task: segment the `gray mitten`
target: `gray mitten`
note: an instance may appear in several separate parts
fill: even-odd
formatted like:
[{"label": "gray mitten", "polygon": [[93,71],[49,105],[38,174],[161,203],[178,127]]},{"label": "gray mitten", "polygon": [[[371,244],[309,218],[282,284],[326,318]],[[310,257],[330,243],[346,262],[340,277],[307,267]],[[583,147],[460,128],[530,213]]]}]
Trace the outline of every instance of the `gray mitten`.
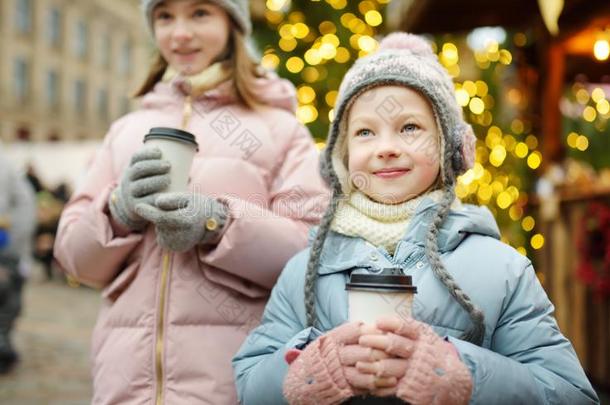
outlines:
[{"label": "gray mitten", "polygon": [[131,230],[140,231],[146,226],[147,220],[138,215],[135,208],[137,204],[147,203],[152,204],[159,193],[170,185],[170,177],[169,173],[171,166],[170,162],[162,159],[161,149],[144,147],[132,156],[130,166],[125,169],[119,184],[112,193],[109,200],[109,209],[114,219]]},{"label": "gray mitten", "polygon": [[146,203],[138,204],[135,209],[139,215],[155,225],[157,234],[157,241],[160,246],[173,251],[182,252],[189,250],[199,243],[211,245],[217,243],[227,220],[227,208],[217,200],[200,194],[186,193],[166,193],[158,196],[154,204]]}]

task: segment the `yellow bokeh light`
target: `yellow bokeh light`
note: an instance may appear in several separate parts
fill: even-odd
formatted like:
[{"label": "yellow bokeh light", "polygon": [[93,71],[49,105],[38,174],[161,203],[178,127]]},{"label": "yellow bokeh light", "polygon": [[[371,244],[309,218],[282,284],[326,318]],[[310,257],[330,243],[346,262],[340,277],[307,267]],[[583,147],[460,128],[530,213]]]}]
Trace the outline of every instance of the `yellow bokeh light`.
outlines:
[{"label": "yellow bokeh light", "polygon": [[302,104],[309,104],[315,100],[316,96],[316,94],[313,88],[309,86],[301,86],[297,91],[297,95],[298,101]]},{"label": "yellow bokeh light", "polygon": [[264,68],[272,70],[276,69],[280,62],[280,60],[278,56],[274,54],[270,53],[265,55],[264,55],[261,60],[261,64]]},{"label": "yellow bokeh light", "polygon": [[378,11],[374,10],[371,10],[365,13],[365,21],[370,25],[375,27],[380,25],[383,21],[383,17],[382,16]]},{"label": "yellow bokeh light", "polygon": [[285,38],[281,38],[279,42],[279,46],[282,50],[286,52],[290,52],[294,50],[295,49],[297,45],[297,41],[295,39],[291,38],[289,39]]},{"label": "yellow bokeh light", "polygon": [[578,137],[576,143],[576,148],[581,151],[583,151],[587,150],[589,146],[589,142],[588,138],[582,135]]},{"label": "yellow bokeh light", "polygon": [[332,90],[334,91],[329,91],[325,96],[325,101],[329,107],[334,107],[338,95],[338,91]]},{"label": "yellow bokeh light", "polygon": [[348,28],[355,34],[363,34],[366,30],[366,23],[360,19],[356,17],[350,20]]},{"label": "yellow bokeh light", "polygon": [[287,1],[288,0],[267,0],[266,2],[266,6],[269,10],[274,11],[280,11],[286,5]]},{"label": "yellow bokeh light", "polygon": [[528,232],[532,231],[535,225],[535,221],[533,217],[529,216],[526,216],[522,221],[521,225],[523,229],[524,230]]},{"label": "yellow bokeh light", "polygon": [[490,163],[494,166],[497,167],[501,166],[504,161],[506,157],[506,149],[501,145],[496,145],[492,150],[490,154],[489,159]]},{"label": "yellow bokeh light", "polygon": [[583,113],[583,117],[586,121],[591,122],[595,121],[595,120],[597,116],[597,112],[594,107],[588,106],[584,109]]},{"label": "yellow bokeh light", "polygon": [[330,109],[328,113],[328,118],[331,123],[333,121],[335,116],[334,109]]},{"label": "yellow bokeh light", "polygon": [[470,98],[470,97],[467,91],[462,88],[461,88],[455,91],[455,93],[456,99],[459,105],[463,107],[467,106],[469,104]]},{"label": "yellow bokeh light", "polygon": [[586,89],[582,88],[576,92],[576,98],[577,102],[583,105],[587,104],[589,100],[589,95]]},{"label": "yellow bokeh light", "polygon": [[318,70],[314,67],[307,67],[302,71],[301,75],[304,81],[308,83],[313,83],[317,81],[320,77],[320,74]]},{"label": "yellow bokeh light", "polygon": [[327,1],[334,9],[339,10],[344,9],[347,5],[347,0],[327,0]]},{"label": "yellow bokeh light", "polygon": [[350,53],[348,49],[343,47],[338,47],[336,51],[335,61],[339,63],[345,63],[349,61],[351,57]]},{"label": "yellow bokeh light", "polygon": [[326,142],[322,141],[320,142],[318,142],[315,144],[317,149],[319,150],[317,151],[322,151],[326,146]]},{"label": "yellow bokeh light", "polygon": [[514,35],[513,40],[516,46],[521,47],[525,46],[527,42],[527,36],[523,33],[519,32]]},{"label": "yellow bokeh light", "polygon": [[528,135],[525,140],[525,142],[530,150],[536,149],[538,146],[538,140],[536,136],[534,135]]},{"label": "yellow bokeh light", "polygon": [[476,95],[479,97],[483,98],[488,95],[488,89],[489,91],[488,85],[484,81],[478,80],[475,82],[476,90],[477,88]]},{"label": "yellow bokeh light", "polygon": [[477,88],[475,83],[471,81],[468,80],[463,83],[462,88],[467,91],[469,96],[472,97],[476,96],[477,92]]},{"label": "yellow bokeh light", "polygon": [[329,43],[325,43],[320,46],[320,47],[318,51],[321,57],[328,60],[332,59],[336,56],[337,50],[336,52],[336,47]]},{"label": "yellow bokeh light", "polygon": [[455,65],[459,59],[458,50],[454,43],[445,43],[442,47],[442,55],[441,59],[445,66],[450,66]]},{"label": "yellow bokeh light", "polygon": [[297,57],[290,57],[286,62],[286,67],[289,72],[294,73],[299,73],[304,67],[304,62],[301,58]]},{"label": "yellow bokeh light", "polygon": [[358,8],[361,14],[366,14],[368,11],[375,10],[375,5],[372,1],[368,0],[363,0],[365,1],[361,1],[358,5]]},{"label": "yellow bokeh light", "polygon": [[319,64],[322,60],[322,57],[317,49],[309,49],[309,50],[305,52],[304,58],[307,63],[311,65],[315,65]]},{"label": "yellow bokeh light", "polygon": [[524,128],[523,122],[522,121],[518,119],[514,119],[511,123],[511,131],[514,133],[518,135],[522,133]]},{"label": "yellow bokeh light", "polygon": [[316,108],[310,105],[304,105],[306,106],[301,106],[297,108],[296,114],[297,118],[301,123],[306,124],[310,123],[316,120],[318,116],[318,112]]},{"label": "yellow bokeh light", "polygon": [[340,41],[338,37],[336,35],[332,34],[327,34],[323,36],[321,40],[323,44],[330,44],[334,47],[336,48],[337,47],[340,45]]},{"label": "yellow bokeh light", "polygon": [[279,11],[274,11],[267,9],[265,12],[265,17],[268,22],[274,25],[278,25],[279,24],[283,21],[284,17],[283,13]]},{"label": "yellow bokeh light", "polygon": [[607,60],[610,55],[610,43],[605,39],[598,39],[594,44],[594,55],[596,59],[600,61],[604,61]]},{"label": "yellow bokeh light", "polygon": [[527,256],[527,252],[525,248],[522,246],[519,247],[515,249],[522,255],[525,256]]},{"label": "yellow bokeh light", "polygon": [[288,20],[292,23],[303,22],[305,21],[305,14],[299,11],[292,11],[288,16]]},{"label": "yellow bokeh light", "polygon": [[543,247],[545,242],[544,238],[542,234],[537,234],[533,236],[530,241],[530,245],[533,246],[531,247],[537,250]]},{"label": "yellow bokeh light", "polygon": [[361,36],[360,34],[355,34],[351,36],[350,37],[350,46],[354,49],[358,50],[360,49],[358,43],[359,40]]},{"label": "yellow bokeh light", "polygon": [[325,21],[321,23],[320,23],[318,27],[319,30],[322,35],[333,34],[335,34],[337,29],[334,23],[330,21]]},{"label": "yellow bokeh light", "polygon": [[591,96],[594,102],[599,103],[599,101],[605,98],[605,93],[603,89],[598,87],[592,91]]},{"label": "yellow bokeh light", "polygon": [[292,32],[293,36],[299,39],[302,39],[306,37],[309,33],[309,27],[305,24],[300,22],[292,26]]},{"label": "yellow bokeh light", "polygon": [[469,107],[472,113],[477,114],[477,115],[483,113],[485,106],[483,102],[480,98],[476,97],[474,97],[470,100],[469,105]]},{"label": "yellow bokeh light", "polygon": [[474,181],[474,172],[471,170],[467,170],[461,177],[461,179],[464,185],[468,186],[469,185]]},{"label": "yellow bokeh light", "polygon": [[503,137],[503,141],[505,145],[507,151],[510,152],[514,151],[514,149],[517,143],[516,139],[511,135],[507,135]]},{"label": "yellow bokeh light", "polygon": [[279,26],[278,32],[282,38],[289,39],[293,39],[292,25],[290,24],[283,24],[280,28]]},{"label": "yellow bokeh light", "polygon": [[574,132],[571,132],[567,137],[567,142],[568,146],[572,148],[576,148],[577,146],[577,141],[579,136],[580,135]]},{"label": "yellow bokeh light", "polygon": [[516,205],[512,205],[509,210],[509,215],[512,221],[518,221],[523,215],[523,209],[520,207]]},{"label": "yellow bokeh light", "polygon": [[598,100],[596,107],[597,110],[600,114],[605,115],[609,113],[610,111],[610,104],[607,99],[603,99],[599,101]]},{"label": "yellow bokeh light", "polygon": [[539,152],[535,151],[528,156],[527,161],[528,166],[532,169],[537,169],[540,165],[542,161],[542,160],[541,156]]},{"label": "yellow bokeh light", "polygon": [[480,202],[484,204],[488,203],[491,199],[493,195],[493,190],[491,186],[487,185],[480,185],[478,191],[477,196]]},{"label": "yellow bokeh light", "polygon": [[512,61],[512,55],[510,52],[510,51],[504,49],[500,51],[499,56],[499,62],[505,65],[509,65]]},{"label": "yellow bokeh light", "polygon": [[355,18],[357,18],[354,14],[350,13],[346,13],[342,15],[340,19],[341,23],[344,27],[349,28],[349,25],[351,21]]},{"label": "yellow bokeh light", "polygon": [[503,193],[504,188],[501,182],[495,180],[491,185],[493,191],[496,195],[501,193],[502,191]]},{"label": "yellow bokeh light", "polygon": [[510,194],[504,191],[499,194],[496,200],[497,205],[502,209],[505,209],[509,207],[512,203],[513,202],[511,198]]},{"label": "yellow bokeh light", "polygon": [[460,182],[459,181],[455,188],[456,196],[461,199],[463,199],[467,197],[468,195],[468,190],[466,186]]},{"label": "yellow bokeh light", "polygon": [[377,41],[373,38],[365,35],[366,36],[361,36],[358,41],[358,45],[360,49],[366,52],[372,52],[376,49],[378,45]]}]

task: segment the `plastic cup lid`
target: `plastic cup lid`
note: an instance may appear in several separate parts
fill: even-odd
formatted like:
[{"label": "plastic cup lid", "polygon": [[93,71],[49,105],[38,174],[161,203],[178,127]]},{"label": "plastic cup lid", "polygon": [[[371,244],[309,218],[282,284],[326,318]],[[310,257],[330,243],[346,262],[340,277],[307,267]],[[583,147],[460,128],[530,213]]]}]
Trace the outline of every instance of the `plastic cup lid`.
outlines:
[{"label": "plastic cup lid", "polygon": [[364,274],[353,274],[350,276],[350,280],[346,285],[346,290],[360,290],[364,289],[369,290],[379,290],[399,292],[408,292],[417,293],[417,287],[413,285],[411,276],[405,275],[386,275]]},{"label": "plastic cup lid", "polygon": [[149,133],[144,137],[144,142],[153,139],[163,139],[172,140],[189,144],[195,146],[198,151],[198,144],[194,135],[189,132],[182,130],[174,128],[164,127],[155,127],[150,129]]}]

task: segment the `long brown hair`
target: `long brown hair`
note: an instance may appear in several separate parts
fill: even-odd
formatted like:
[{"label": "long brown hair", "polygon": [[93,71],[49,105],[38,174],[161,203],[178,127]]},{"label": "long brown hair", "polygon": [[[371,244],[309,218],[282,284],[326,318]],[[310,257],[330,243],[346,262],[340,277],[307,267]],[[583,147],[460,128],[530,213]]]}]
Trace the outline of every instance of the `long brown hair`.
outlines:
[{"label": "long brown hair", "polygon": [[[235,93],[241,102],[250,108],[255,109],[264,104],[257,93],[255,86],[256,79],[264,76],[264,69],[254,59],[249,52],[247,47],[245,35],[234,26],[229,39],[229,48],[225,59],[229,61],[229,65],[233,68],[233,85]],[[162,78],[168,66],[167,62],[157,49],[154,59],[147,76],[143,83],[132,97],[140,97],[151,91],[154,87]]]}]

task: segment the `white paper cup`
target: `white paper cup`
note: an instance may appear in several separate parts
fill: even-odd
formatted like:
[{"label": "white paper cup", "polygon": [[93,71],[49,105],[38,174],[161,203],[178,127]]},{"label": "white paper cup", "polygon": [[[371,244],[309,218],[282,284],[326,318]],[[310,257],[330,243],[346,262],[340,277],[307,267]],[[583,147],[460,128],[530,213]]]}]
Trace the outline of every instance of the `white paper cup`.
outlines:
[{"label": "white paper cup", "polygon": [[350,281],[345,285],[348,292],[348,301],[349,321],[360,321],[371,324],[374,324],[379,317],[385,315],[394,315],[403,318],[411,317],[412,304],[414,295],[417,291],[416,287],[412,285],[411,276],[400,275],[351,274]]},{"label": "white paper cup", "polygon": [[170,174],[170,184],[165,192],[186,192],[187,190],[190,171],[193,159],[198,149],[198,145],[193,134],[183,130],[173,128],[155,127],[144,137],[144,143],[148,146],[159,148],[162,152],[162,159],[169,161],[171,165]]}]

